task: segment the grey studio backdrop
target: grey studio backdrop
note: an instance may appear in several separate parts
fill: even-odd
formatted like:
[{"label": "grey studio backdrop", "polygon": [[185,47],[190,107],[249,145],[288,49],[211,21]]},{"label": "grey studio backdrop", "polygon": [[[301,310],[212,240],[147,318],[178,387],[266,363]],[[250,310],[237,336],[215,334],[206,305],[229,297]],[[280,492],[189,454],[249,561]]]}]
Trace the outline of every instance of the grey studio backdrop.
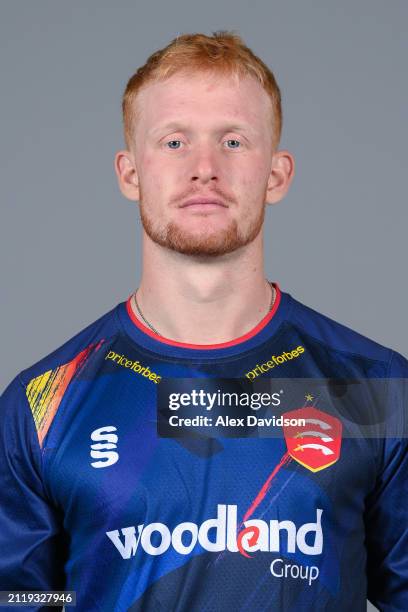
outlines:
[{"label": "grey studio backdrop", "polygon": [[406,33],[408,6],[405,0],[376,0],[242,1],[168,2],[102,1],[72,2],[3,0],[0,10],[1,120],[1,262],[2,348],[1,391],[20,370],[33,364],[129,295],[137,286],[140,273],[140,227],[137,206],[121,197],[113,168],[114,151],[123,147],[120,102],[127,79],[150,54],[183,32],[211,32],[221,29],[235,30],[274,71],[283,94],[284,127],[281,145],[296,156],[296,177],[287,198],[268,210],[265,227],[267,275],[297,299],[377,341],[408,355],[406,260],[407,201],[406,188],[408,127],[406,59],[408,52]]}]

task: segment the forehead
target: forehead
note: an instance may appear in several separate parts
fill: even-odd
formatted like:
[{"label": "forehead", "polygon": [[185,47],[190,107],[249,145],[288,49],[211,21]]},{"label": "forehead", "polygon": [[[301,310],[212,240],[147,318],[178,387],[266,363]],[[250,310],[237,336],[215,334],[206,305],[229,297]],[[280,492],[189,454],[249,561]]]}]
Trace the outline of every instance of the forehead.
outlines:
[{"label": "forehead", "polygon": [[241,77],[236,79],[231,76],[224,76],[205,73],[194,74],[178,73],[164,80],[147,84],[139,93],[136,101],[138,117],[138,122],[143,131],[149,132],[168,123],[185,121],[196,122],[203,128],[206,124],[220,124],[224,121],[241,121],[256,130],[265,129],[265,121],[270,125],[271,111],[271,99],[260,83],[252,76]]}]

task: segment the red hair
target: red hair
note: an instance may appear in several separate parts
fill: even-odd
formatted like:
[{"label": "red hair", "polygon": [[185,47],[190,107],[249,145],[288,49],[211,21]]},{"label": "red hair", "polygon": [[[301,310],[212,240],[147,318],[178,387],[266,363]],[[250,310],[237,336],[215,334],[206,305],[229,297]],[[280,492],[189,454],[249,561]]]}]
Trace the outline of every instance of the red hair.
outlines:
[{"label": "red hair", "polygon": [[237,79],[250,75],[256,78],[270,97],[272,108],[273,148],[277,147],[280,139],[282,126],[281,94],[273,73],[244,43],[240,36],[233,32],[223,31],[218,31],[209,36],[199,33],[181,35],[172,40],[166,47],[153,53],[147,60],[145,64],[138,69],[129,80],[123,94],[122,105],[125,143],[129,149],[134,132],[134,127],[137,116],[135,100],[140,89],[144,86],[155,81],[163,80],[176,73],[185,72],[208,72],[223,76],[232,76]]}]

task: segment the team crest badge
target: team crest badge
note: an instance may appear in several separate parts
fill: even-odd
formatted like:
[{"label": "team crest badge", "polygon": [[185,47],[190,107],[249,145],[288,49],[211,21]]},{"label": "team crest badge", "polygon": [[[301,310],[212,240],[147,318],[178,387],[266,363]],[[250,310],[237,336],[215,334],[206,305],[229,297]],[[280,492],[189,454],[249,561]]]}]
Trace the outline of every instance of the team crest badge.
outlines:
[{"label": "team crest badge", "polygon": [[293,425],[283,426],[284,434],[287,445],[289,455],[300,464],[311,471],[316,472],[326,468],[334,464],[340,458],[342,425],[340,420],[313,407],[305,407],[296,410],[287,412],[282,415],[284,419],[305,419],[305,426]]}]

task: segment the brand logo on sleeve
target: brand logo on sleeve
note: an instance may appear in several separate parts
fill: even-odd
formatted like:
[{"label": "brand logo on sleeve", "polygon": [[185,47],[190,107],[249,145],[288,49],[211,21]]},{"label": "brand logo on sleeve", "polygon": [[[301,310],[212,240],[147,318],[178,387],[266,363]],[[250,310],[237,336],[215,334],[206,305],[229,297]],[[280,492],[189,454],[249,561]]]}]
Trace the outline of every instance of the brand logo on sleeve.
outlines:
[{"label": "brand logo on sleeve", "polygon": [[98,460],[91,462],[91,466],[95,468],[102,468],[110,466],[116,463],[119,459],[119,455],[116,451],[118,438],[117,434],[110,432],[118,431],[116,427],[111,425],[106,426],[94,430],[91,434],[91,440],[95,442],[89,447],[91,448],[90,457]]}]

